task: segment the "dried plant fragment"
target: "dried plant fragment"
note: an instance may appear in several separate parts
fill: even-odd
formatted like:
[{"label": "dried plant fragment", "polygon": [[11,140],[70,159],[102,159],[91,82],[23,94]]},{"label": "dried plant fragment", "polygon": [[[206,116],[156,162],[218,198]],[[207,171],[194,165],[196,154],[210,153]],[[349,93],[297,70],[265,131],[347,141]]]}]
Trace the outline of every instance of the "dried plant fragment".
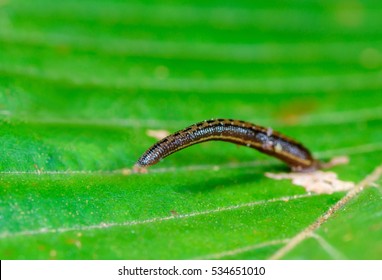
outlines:
[{"label": "dried plant fragment", "polygon": [[312,192],[320,194],[330,194],[334,192],[347,191],[355,187],[355,185],[353,182],[343,181],[337,178],[337,174],[331,171],[322,171],[318,170],[313,172],[303,173],[294,173],[296,172],[288,173],[264,173],[269,178],[278,180],[285,179],[291,179],[293,184],[304,187],[307,192]]},{"label": "dried plant fragment", "polygon": [[156,140],[160,140],[168,136],[169,134],[170,136],[170,132],[169,132],[166,130],[150,130],[150,129],[146,131],[146,134],[151,137],[155,138]]}]

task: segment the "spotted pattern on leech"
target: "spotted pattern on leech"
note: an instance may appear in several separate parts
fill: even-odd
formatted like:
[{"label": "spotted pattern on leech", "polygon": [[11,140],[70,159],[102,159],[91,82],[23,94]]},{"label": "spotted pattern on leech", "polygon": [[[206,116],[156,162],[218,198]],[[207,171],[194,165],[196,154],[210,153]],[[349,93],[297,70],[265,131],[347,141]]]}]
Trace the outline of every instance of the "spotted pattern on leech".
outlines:
[{"label": "spotted pattern on leech", "polygon": [[137,162],[135,166],[142,167],[146,167],[157,163],[164,158],[175,152],[195,144],[208,141],[222,141],[229,142],[253,148],[261,152],[275,157],[283,161],[294,170],[303,171],[311,171],[319,168],[319,162],[313,158],[309,150],[298,142],[270,128],[267,128],[240,120],[226,119],[213,119],[197,123],[174,133],[157,142],[144,153]]}]

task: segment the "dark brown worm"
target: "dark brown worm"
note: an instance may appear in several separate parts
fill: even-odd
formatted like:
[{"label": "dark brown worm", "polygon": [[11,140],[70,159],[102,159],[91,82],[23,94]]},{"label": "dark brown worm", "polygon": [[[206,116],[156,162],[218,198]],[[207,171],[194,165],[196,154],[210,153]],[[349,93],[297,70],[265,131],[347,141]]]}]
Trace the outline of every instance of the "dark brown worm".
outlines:
[{"label": "dark brown worm", "polygon": [[217,119],[213,120],[209,120],[197,123],[166,137],[155,144],[151,147],[140,157],[135,166],[135,171],[157,163],[162,159],[177,151],[198,143],[215,140],[230,142],[256,149],[264,153],[275,157],[283,161],[290,166],[293,171],[313,171],[319,168],[319,162],[315,160],[308,149],[296,141],[284,135],[269,128],[262,127],[251,123],[238,120],[226,119]]}]

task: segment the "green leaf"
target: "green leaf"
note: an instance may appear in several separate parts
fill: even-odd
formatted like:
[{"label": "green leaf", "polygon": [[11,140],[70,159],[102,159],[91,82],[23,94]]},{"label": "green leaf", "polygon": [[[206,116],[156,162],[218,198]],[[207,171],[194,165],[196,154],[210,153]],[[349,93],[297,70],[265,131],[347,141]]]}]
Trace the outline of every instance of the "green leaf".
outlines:
[{"label": "green leaf", "polygon": [[[382,255],[381,186],[380,170],[382,151],[382,71],[381,17],[375,11],[381,8],[375,1],[310,3],[296,0],[285,6],[284,1],[262,2],[244,1],[195,1],[191,4],[180,1],[66,1],[60,4],[49,1],[0,1],[0,137],[2,145],[0,164],[0,259],[261,259],[266,258],[311,259],[380,259]],[[312,194],[286,180],[276,181],[264,176],[265,172],[284,172],[289,169],[281,162],[252,150],[227,143],[211,142],[193,146],[169,157],[150,169],[148,174],[128,174],[128,170],[145,150],[157,140],[148,136],[148,129],[162,129],[173,132],[198,121],[213,118],[241,119],[278,130],[304,143],[321,161],[344,155],[350,158],[349,164],[333,167],[340,179],[357,183],[374,174],[349,200],[346,193]]]}]

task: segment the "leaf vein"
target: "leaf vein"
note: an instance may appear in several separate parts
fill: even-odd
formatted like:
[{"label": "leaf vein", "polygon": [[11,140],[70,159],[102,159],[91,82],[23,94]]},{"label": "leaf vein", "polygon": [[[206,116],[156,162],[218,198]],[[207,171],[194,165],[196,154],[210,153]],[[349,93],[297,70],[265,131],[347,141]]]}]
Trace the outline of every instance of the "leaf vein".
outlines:
[{"label": "leaf vein", "polygon": [[356,187],[351,190],[340,200],[331,207],[321,216],[313,223],[306,228],[301,231],[296,235],[284,246],[273,254],[269,259],[281,259],[303,241],[309,237],[311,237],[314,232],[324,223],[335,213],[339,210],[351,200],[355,197],[367,187],[369,186],[379,179],[382,175],[382,164],[374,169],[374,171],[361,181]]},{"label": "leaf vein", "polygon": [[216,208],[217,209],[212,209],[184,214],[167,216],[163,217],[159,217],[143,220],[128,221],[120,223],[102,223],[93,225],[85,226],[78,226],[53,229],[55,228],[42,228],[34,230],[28,230],[17,232],[4,232],[0,234],[0,239],[13,238],[23,236],[30,236],[48,234],[62,233],[76,231],[102,230],[110,228],[119,227],[129,227],[139,225],[143,225],[156,223],[163,222],[170,220],[178,220],[190,218],[200,216],[213,214],[220,213],[228,211],[232,211],[244,208],[249,208],[255,206],[269,203],[280,202],[286,202],[292,200],[300,199],[315,196],[317,195],[308,193],[305,194],[290,196],[275,198],[267,200],[262,200]]}]

